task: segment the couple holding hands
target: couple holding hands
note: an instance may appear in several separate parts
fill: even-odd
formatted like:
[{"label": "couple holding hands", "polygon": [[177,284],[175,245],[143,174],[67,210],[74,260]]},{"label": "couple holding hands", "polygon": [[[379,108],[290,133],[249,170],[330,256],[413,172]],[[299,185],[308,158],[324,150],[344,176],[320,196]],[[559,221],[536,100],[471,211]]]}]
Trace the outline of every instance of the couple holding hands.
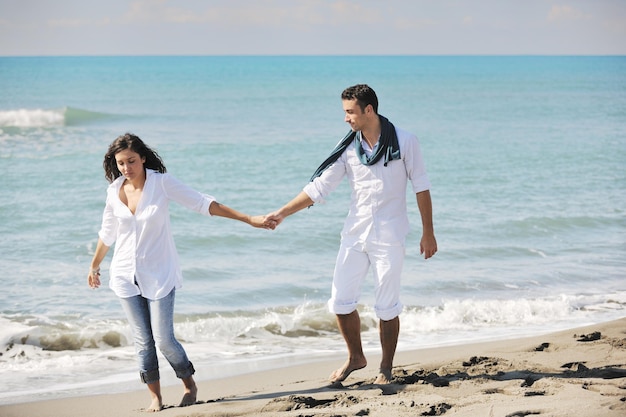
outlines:
[{"label": "couple holding hands", "polygon": [[157,346],[184,384],[184,393],[180,406],[196,403],[197,389],[193,376],[195,370],[184,349],[174,336],[173,318],[175,291],[182,285],[182,275],[170,225],[168,203],[174,201],[198,213],[238,220],[259,228],[274,229],[287,217],[316,203],[321,203],[347,176],[351,190],[350,208],[341,233],[341,242],[334,270],[329,310],[336,315],[338,327],[347,345],[348,357],[345,363],[330,375],[330,383],[340,383],[354,371],[365,367],[367,363],[361,345],[360,320],[357,308],[361,285],[371,266],[375,282],[375,310],[378,318],[382,353],[376,384],[386,384],[392,381],[392,367],[399,334],[400,294],[400,281],[405,253],[405,241],[409,228],[405,187],[409,182],[416,197],[422,224],[420,251],[427,260],[438,251],[433,228],[430,184],[424,165],[418,140],[413,134],[397,128],[378,112],[378,99],[373,89],[363,83],[345,89],[341,96],[345,118],[351,129],[316,171],[310,181],[296,197],[279,209],[264,216],[249,216],[216,201],[213,197],[194,190],[167,173],[162,159],[137,136],[130,134],[121,135],[111,144],[104,158],[103,166],[109,185],[100,231],[88,278],[89,287],[100,287],[100,265],[113,243],[115,248],[109,271],[109,285],[119,298],[132,330],[141,379],[148,387],[152,402],[146,411],[158,411],[163,408],[157,352]]}]

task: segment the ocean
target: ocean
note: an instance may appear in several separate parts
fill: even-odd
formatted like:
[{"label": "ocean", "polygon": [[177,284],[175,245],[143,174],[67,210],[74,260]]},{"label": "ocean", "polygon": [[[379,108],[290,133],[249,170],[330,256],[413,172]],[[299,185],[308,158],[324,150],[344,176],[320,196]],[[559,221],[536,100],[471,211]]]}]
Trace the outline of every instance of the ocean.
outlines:
[{"label": "ocean", "polygon": [[[626,316],[626,57],[512,56],[183,56],[173,57],[0,57],[0,254],[0,404],[94,393],[141,390],[130,331],[118,301],[107,285],[110,254],[103,264],[103,287],[94,291],[87,286],[87,273],[97,239],[107,187],[101,162],[109,144],[122,133],[133,132],[158,151],[172,175],[227,205],[252,215],[276,210],[299,192],[315,169],[347,131],[339,96],[345,87],[368,82],[378,92],[380,114],[419,137],[432,187],[434,222],[439,251],[431,260],[419,256],[421,223],[414,196],[408,196],[411,223],[403,279],[400,351],[546,333]],[[255,229],[229,219],[204,217],[174,204],[171,208],[173,228],[184,274],[184,287],[177,292],[175,328],[202,380],[333,357],[342,363],[346,347],[326,306],[340,233],[350,198],[345,181],[324,203],[288,217],[275,231]],[[380,352],[370,277],[364,286],[361,308],[364,347],[369,355]],[[161,356],[163,385],[179,384]]]}]

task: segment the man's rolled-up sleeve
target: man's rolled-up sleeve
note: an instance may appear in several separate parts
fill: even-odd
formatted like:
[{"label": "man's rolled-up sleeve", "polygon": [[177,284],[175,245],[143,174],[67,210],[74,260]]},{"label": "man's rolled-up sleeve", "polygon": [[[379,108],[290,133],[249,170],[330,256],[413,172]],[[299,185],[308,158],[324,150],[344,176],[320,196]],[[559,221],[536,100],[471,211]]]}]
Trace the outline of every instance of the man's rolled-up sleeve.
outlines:
[{"label": "man's rolled-up sleeve", "polygon": [[345,164],[342,158],[340,158],[325,170],[321,175],[310,182],[302,189],[315,203],[324,204],[327,196],[338,187],[346,173]]}]

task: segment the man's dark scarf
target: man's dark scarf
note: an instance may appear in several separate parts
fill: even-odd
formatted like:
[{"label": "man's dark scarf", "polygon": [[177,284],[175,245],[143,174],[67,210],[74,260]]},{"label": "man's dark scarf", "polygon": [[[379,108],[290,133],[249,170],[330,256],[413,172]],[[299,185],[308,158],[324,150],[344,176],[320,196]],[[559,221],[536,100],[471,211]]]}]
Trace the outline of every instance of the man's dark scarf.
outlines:
[{"label": "man's dark scarf", "polygon": [[327,159],[317,168],[310,181],[321,175],[325,170],[337,160],[350,144],[354,141],[357,153],[361,161],[365,165],[373,165],[378,162],[381,158],[384,158],[384,166],[387,166],[388,162],[392,160],[400,159],[400,153],[396,131],[394,126],[388,119],[381,115],[379,115],[381,126],[381,135],[375,151],[370,157],[367,157],[361,142],[361,132],[350,131],[335,148]]}]

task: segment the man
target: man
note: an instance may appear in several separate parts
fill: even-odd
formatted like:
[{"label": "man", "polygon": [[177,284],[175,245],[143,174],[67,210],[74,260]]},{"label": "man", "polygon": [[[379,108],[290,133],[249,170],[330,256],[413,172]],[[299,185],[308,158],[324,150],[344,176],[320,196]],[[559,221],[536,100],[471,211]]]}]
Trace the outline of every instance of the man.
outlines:
[{"label": "man", "polygon": [[335,266],[331,297],[328,302],[329,310],[336,315],[338,326],[347,345],[349,355],[345,364],[330,375],[330,382],[335,383],[343,381],[354,371],[365,367],[367,362],[362,349],[360,330],[360,319],[357,309],[361,285],[371,265],[375,281],[375,309],[379,322],[379,330],[382,349],[382,358],[376,384],[391,383],[392,369],[399,333],[399,317],[402,307],[399,298],[401,273],[405,252],[404,244],[409,227],[406,202],[406,188],[409,180],[416,195],[423,228],[419,251],[428,259],[438,251],[433,229],[430,185],[423,162],[418,140],[414,135],[395,127],[384,117],[378,114],[378,102],[376,94],[369,86],[361,84],[347,88],[341,95],[346,122],[350,124],[351,132],[337,146],[331,155],[318,169],[311,180],[295,198],[275,212],[267,215],[265,221],[274,226],[280,224],[286,217],[314,204],[324,202],[324,198],[337,187],[344,177],[348,177],[352,193],[351,206],[341,234],[341,243]]}]

